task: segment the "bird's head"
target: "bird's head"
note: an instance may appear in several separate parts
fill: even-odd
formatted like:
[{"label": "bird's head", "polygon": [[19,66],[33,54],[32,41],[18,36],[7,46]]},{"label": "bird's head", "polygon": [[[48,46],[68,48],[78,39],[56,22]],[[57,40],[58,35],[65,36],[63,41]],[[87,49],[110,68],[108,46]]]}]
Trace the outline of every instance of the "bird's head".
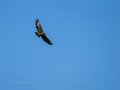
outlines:
[{"label": "bird's head", "polygon": [[37,31],[36,33],[35,31],[36,35],[38,35]]}]

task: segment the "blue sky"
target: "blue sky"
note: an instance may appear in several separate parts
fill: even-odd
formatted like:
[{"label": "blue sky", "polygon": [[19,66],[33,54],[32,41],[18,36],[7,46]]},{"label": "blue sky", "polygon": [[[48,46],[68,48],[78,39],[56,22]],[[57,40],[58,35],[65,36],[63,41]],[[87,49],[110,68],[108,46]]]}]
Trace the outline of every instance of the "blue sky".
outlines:
[{"label": "blue sky", "polygon": [[[119,41],[120,35],[120,0],[2,0],[0,3],[0,49],[0,90],[120,90],[120,39]],[[35,35],[36,30],[35,25],[35,19],[38,18],[46,35],[51,41],[54,45],[50,46],[40,38]],[[35,82],[33,83],[11,83],[9,82]]]}]

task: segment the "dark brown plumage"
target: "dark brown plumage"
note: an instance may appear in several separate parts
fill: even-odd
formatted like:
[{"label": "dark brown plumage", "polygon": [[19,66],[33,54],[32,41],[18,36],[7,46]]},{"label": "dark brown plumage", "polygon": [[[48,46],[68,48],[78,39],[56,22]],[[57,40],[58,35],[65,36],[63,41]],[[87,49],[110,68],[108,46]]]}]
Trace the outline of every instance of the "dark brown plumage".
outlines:
[{"label": "dark brown plumage", "polygon": [[38,19],[36,21],[36,27],[38,32],[35,32],[38,37],[40,37],[41,36],[43,40],[49,44],[50,45],[52,45],[51,41],[47,38],[45,33],[43,31]]}]

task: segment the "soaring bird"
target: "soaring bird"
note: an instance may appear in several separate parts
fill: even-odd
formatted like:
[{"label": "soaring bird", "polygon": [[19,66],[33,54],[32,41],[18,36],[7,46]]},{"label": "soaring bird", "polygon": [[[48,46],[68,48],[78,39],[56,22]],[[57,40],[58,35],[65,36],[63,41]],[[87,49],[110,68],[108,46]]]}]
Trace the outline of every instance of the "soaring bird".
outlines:
[{"label": "soaring bird", "polygon": [[50,45],[52,45],[51,41],[47,38],[45,33],[43,31],[38,19],[36,21],[36,27],[38,32],[35,32],[38,37],[40,37],[41,36],[43,40],[49,44]]}]

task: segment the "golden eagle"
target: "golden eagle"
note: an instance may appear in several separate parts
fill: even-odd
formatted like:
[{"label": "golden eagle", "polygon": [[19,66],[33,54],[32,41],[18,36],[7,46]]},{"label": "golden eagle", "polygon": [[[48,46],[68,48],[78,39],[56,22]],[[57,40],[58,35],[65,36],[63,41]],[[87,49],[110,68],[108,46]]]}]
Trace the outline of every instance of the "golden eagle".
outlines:
[{"label": "golden eagle", "polygon": [[45,33],[43,31],[38,19],[36,21],[36,27],[38,32],[35,32],[38,37],[40,37],[41,36],[43,40],[49,44],[50,45],[52,45],[51,41],[47,38]]}]

